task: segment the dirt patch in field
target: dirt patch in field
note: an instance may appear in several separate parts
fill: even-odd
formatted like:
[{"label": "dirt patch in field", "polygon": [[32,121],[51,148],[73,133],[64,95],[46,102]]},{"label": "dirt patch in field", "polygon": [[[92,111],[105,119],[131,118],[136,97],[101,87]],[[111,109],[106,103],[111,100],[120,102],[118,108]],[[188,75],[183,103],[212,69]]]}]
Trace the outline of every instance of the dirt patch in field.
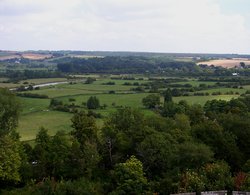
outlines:
[{"label": "dirt patch in field", "polygon": [[50,54],[43,54],[29,53],[25,53],[21,54],[23,58],[29,59],[32,60],[40,60],[48,58],[50,58],[53,56]]},{"label": "dirt patch in field", "polygon": [[20,56],[18,55],[7,55],[5,56],[0,56],[0,61],[3,60],[7,60],[11,59],[20,58]]},{"label": "dirt patch in field", "polygon": [[199,64],[206,64],[210,66],[212,65],[216,66],[220,66],[226,68],[232,68],[236,66],[240,66],[240,63],[243,62],[246,64],[244,65],[250,65],[250,59],[242,58],[237,58],[233,59],[223,59],[213,60],[196,63]]},{"label": "dirt patch in field", "polygon": [[0,61],[14,59],[20,59],[21,57],[24,58],[32,60],[41,60],[49,58],[50,58],[54,57],[50,54],[46,54],[30,53],[20,53],[12,54],[12,52],[9,52],[9,54],[7,53],[4,55],[0,55]]}]

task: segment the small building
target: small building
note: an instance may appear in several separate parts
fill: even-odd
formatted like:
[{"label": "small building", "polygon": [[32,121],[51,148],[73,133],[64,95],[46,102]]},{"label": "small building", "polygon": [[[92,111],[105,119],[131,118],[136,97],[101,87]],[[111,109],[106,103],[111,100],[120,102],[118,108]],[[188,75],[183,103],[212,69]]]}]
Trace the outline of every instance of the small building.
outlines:
[{"label": "small building", "polygon": [[240,74],[238,73],[234,72],[236,73],[232,73],[232,76],[238,76]]}]

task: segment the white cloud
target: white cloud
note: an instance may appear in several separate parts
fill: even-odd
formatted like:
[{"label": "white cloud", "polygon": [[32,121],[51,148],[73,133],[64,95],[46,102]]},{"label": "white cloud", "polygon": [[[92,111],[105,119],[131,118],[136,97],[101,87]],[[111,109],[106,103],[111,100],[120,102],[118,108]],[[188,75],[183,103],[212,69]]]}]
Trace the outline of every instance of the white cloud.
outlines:
[{"label": "white cloud", "polygon": [[250,34],[245,25],[244,17],[240,15],[226,15],[222,14],[217,0],[106,0],[35,0],[0,0],[0,49],[68,49],[91,50],[123,50],[146,51],[179,52],[249,53]]}]

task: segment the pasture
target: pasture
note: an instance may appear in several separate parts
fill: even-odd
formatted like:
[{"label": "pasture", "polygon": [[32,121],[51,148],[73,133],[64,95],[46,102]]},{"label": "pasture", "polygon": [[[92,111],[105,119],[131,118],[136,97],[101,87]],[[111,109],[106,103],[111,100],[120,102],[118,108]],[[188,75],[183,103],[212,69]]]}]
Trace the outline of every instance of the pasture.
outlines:
[{"label": "pasture", "polygon": [[[33,140],[40,127],[45,127],[48,131],[50,135],[54,135],[59,130],[63,130],[67,132],[71,132],[71,119],[73,115],[72,113],[52,110],[49,106],[52,98],[59,100],[68,105],[73,104],[79,108],[87,111],[86,104],[87,101],[90,96],[96,96],[99,100],[101,106],[105,105],[105,108],[94,110],[96,113],[100,113],[102,117],[101,119],[97,119],[98,126],[101,127],[106,117],[120,107],[131,107],[139,109],[146,115],[150,115],[155,114],[154,111],[145,108],[142,103],[142,99],[150,94],[147,89],[143,92],[134,91],[130,89],[150,81],[148,79],[140,80],[132,80],[112,79],[106,76],[90,75],[86,75],[98,79],[90,84],[85,84],[83,78],[65,84],[61,84],[54,86],[43,87],[38,90],[28,91],[28,93],[41,94],[46,95],[50,98],[46,99],[32,98],[18,97],[21,103],[23,109],[21,114],[17,131],[19,132],[23,141]],[[200,92],[208,92],[210,93],[218,91],[222,92],[223,95],[195,96],[187,96],[175,97],[173,98],[174,102],[178,102],[181,100],[185,100],[190,104],[197,104],[204,105],[209,100],[215,99],[228,100],[239,97],[235,92],[241,94],[250,88],[250,86],[244,86],[243,89],[224,88],[204,90]],[[60,81],[65,81],[65,79],[59,78],[52,79],[38,79],[26,80],[26,82],[35,84],[42,83]],[[179,82],[179,84],[189,84],[193,86],[198,86],[201,84],[214,85],[216,82],[201,82],[191,78],[188,82]],[[225,95],[224,93],[228,92],[233,91],[233,95]],[[125,82],[130,83],[130,85],[124,85]],[[110,84],[110,82],[114,82],[116,84]],[[24,80],[19,83],[25,82]],[[138,83],[135,86],[134,83]],[[163,98],[161,98],[161,99],[163,103]]]}]

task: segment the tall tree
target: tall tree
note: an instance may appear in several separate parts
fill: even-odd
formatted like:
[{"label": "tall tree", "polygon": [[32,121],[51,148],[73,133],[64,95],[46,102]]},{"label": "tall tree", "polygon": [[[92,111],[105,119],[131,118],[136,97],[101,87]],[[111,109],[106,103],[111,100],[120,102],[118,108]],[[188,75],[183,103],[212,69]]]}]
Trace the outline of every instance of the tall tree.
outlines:
[{"label": "tall tree", "polygon": [[[73,151],[73,155],[76,151],[79,151],[78,157],[74,160],[78,162],[77,164],[83,172],[81,173],[86,175],[84,176],[92,177],[94,171],[97,167],[97,163],[98,164],[100,160],[100,156],[98,150],[97,127],[94,118],[91,116],[87,116],[86,112],[80,111],[82,112],[75,113],[72,119],[72,125],[73,129],[71,133],[72,133],[73,137],[77,140],[72,148],[77,150]],[[77,141],[79,144],[79,149],[78,146]]]},{"label": "tall tree", "polygon": [[170,89],[166,89],[168,90],[164,91],[163,95],[164,97],[164,103],[170,102],[174,101],[172,99],[172,94]]},{"label": "tall tree", "polygon": [[143,194],[147,192],[148,185],[147,180],[144,176],[143,167],[142,163],[134,156],[132,156],[124,163],[120,163],[115,166],[114,174],[114,178],[116,182],[116,187],[113,193],[116,194]]},{"label": "tall tree", "polygon": [[1,136],[0,139],[0,185],[3,187],[1,183],[8,182],[19,182],[21,178],[19,172],[19,170],[21,166],[20,145],[14,140],[9,136]]},{"label": "tall tree", "polygon": [[19,141],[19,135],[14,131],[17,126],[18,121],[18,117],[20,110],[20,105],[14,94],[9,91],[10,90],[0,88],[0,185],[4,187],[1,183],[8,182],[16,182],[20,181],[20,176],[19,172],[21,165],[21,145]]},{"label": "tall tree", "polygon": [[90,139],[90,140],[94,140],[96,139],[97,131],[97,127],[95,121],[95,120],[92,116],[88,116],[84,111],[80,111],[80,112],[75,113],[71,120],[73,129],[71,133],[77,139],[80,144],[84,144],[85,142],[86,141]]},{"label": "tall tree", "polygon": [[11,134],[11,131],[15,130],[16,126],[17,128],[18,121],[18,117],[21,109],[19,101],[17,99],[13,93],[6,89],[0,88],[0,136]]},{"label": "tall tree", "polygon": [[96,96],[92,96],[88,99],[87,104],[87,108],[90,109],[96,109],[100,107],[100,103],[98,98]]},{"label": "tall tree", "polygon": [[124,108],[118,110],[114,113],[110,115],[106,121],[102,130],[103,134],[103,138],[105,146],[104,148],[109,156],[109,160],[112,166],[116,162],[120,162],[125,159],[128,155],[132,155],[136,153],[136,147],[144,138],[147,135],[149,128],[146,126],[144,117],[142,113],[135,109],[129,108]]}]

